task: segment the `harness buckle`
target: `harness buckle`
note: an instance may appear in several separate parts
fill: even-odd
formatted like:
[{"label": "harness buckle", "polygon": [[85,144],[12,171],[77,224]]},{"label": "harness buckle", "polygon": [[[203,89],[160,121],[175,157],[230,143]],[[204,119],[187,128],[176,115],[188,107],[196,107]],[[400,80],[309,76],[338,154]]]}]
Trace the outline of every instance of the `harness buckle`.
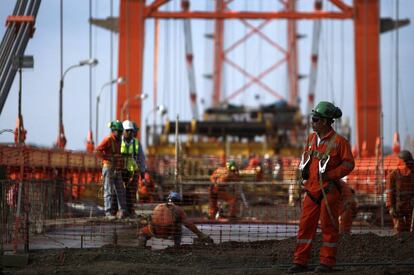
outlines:
[{"label": "harness buckle", "polygon": [[308,153],[307,158],[305,162],[305,156],[306,152],[303,152],[301,157],[301,161],[298,168],[301,170],[305,170],[304,169],[310,160],[310,156]]},{"label": "harness buckle", "polygon": [[321,164],[323,160],[322,158],[319,162],[319,173],[322,174],[325,172],[326,168],[327,165],[330,159],[330,155],[328,155],[327,158],[323,164]]}]

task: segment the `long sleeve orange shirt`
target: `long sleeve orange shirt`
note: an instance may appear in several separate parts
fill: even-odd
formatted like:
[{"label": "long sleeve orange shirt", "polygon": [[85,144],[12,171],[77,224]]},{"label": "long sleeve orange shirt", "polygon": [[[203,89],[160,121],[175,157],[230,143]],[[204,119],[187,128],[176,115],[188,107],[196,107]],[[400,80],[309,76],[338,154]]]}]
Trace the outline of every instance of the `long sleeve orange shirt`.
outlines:
[{"label": "long sleeve orange shirt", "polygon": [[96,147],[96,150],[99,156],[102,157],[103,161],[103,165],[112,165],[117,169],[122,169],[123,167],[123,158],[120,153],[121,141],[121,140],[117,141],[114,135],[110,134],[109,136],[105,137],[103,141]]},{"label": "long sleeve orange shirt", "polygon": [[[353,169],[355,165],[354,159],[351,150],[350,144],[345,138],[338,134],[333,129],[327,134],[321,138],[319,144],[317,144],[317,138],[316,133],[310,134],[307,141],[307,146],[304,151],[311,152],[316,152],[322,155],[326,150],[328,145],[333,135],[336,134],[335,140],[334,140],[329,153],[330,158],[323,176],[323,187],[327,186],[328,182],[338,180],[349,174]],[[311,153],[311,158],[309,166],[309,179],[306,181],[305,186],[310,192],[317,192],[320,190],[319,175],[319,159]]]}]

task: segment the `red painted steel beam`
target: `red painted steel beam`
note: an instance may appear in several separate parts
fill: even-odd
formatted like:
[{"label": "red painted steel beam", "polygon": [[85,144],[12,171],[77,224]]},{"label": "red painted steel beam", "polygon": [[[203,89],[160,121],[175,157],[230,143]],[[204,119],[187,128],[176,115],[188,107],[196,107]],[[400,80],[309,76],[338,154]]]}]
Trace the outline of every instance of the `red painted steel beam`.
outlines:
[{"label": "red painted steel beam", "polygon": [[356,122],[356,140],[359,151],[362,152],[362,144],[366,141],[366,152],[367,156],[375,156],[375,142],[380,133],[381,96],[380,77],[379,48],[379,22],[379,0],[354,0],[354,6],[355,12],[354,25],[355,35],[354,39],[355,47],[355,100]]},{"label": "red painted steel beam", "polygon": [[252,20],[257,19],[352,19],[353,15],[353,10],[349,10],[345,12],[332,12],[328,11],[310,12],[289,12],[285,11],[275,12],[257,12],[235,11],[211,12],[200,11],[178,12],[171,12],[157,11],[150,14],[149,17],[157,18],[172,19],[183,19],[187,18],[196,19],[248,19]]},{"label": "red painted steel beam", "polygon": [[252,75],[245,70],[237,64],[232,61],[229,59],[225,58],[225,62],[232,66],[233,67],[241,73],[247,77],[250,78],[251,81],[255,83],[261,87],[266,91],[277,98],[282,99],[284,99],[284,97],[280,95],[265,84],[261,82],[261,81],[260,77],[256,77]]},{"label": "red painted steel beam", "polygon": [[152,12],[156,11],[163,5],[169,2],[171,0],[156,0],[148,6],[146,7],[145,12],[145,16],[148,17]]},{"label": "red painted steel beam", "polygon": [[118,85],[117,89],[118,93],[117,102],[117,119],[121,119],[122,108],[127,101],[129,103],[126,112],[127,117],[136,122],[141,129],[141,101],[134,99],[141,95],[143,83],[143,62],[145,27],[145,0],[122,0],[120,3],[119,30],[119,46],[118,77],[124,77],[127,81],[122,85]]},{"label": "red painted steel beam", "polygon": [[330,2],[336,6],[341,10],[345,12],[348,12],[352,10],[352,7],[348,5],[341,0],[329,0]]},{"label": "red painted steel beam", "polygon": [[[285,62],[286,62],[286,58],[281,60],[280,60],[276,63],[261,73],[255,78],[260,79],[264,77],[272,71],[276,69],[278,67]],[[250,81],[244,85],[230,95],[224,100],[227,101],[237,96],[248,88],[256,82],[254,81]],[[279,99],[283,99],[282,95],[281,97],[277,92],[270,92],[272,95]]]},{"label": "red painted steel beam", "polygon": [[[257,28],[255,27],[247,21],[245,20],[241,20],[242,23],[246,26],[250,28],[261,37],[271,45],[280,51],[284,54],[287,54],[287,51],[277,43],[269,38],[268,36],[261,31],[260,30],[260,24]],[[269,23],[272,21],[268,20],[266,21],[263,22]]]},{"label": "red painted steel beam", "polygon": [[226,54],[233,50],[234,49],[239,45],[244,42],[251,36],[256,33],[258,32],[256,31],[262,28],[267,24],[271,22],[269,21],[264,21],[256,28],[252,27],[250,31],[244,35],[238,40],[231,45],[226,49],[224,50],[224,54]]},{"label": "red painted steel beam", "polygon": [[[296,20],[289,19],[287,23],[287,27],[288,31],[287,35],[288,47],[288,55],[287,53],[288,61],[289,92],[288,101],[289,105],[294,106],[298,106],[298,93],[299,95],[298,86],[298,72],[297,49],[297,35]],[[286,11],[291,12],[296,12],[296,0],[288,0],[286,7]]]}]

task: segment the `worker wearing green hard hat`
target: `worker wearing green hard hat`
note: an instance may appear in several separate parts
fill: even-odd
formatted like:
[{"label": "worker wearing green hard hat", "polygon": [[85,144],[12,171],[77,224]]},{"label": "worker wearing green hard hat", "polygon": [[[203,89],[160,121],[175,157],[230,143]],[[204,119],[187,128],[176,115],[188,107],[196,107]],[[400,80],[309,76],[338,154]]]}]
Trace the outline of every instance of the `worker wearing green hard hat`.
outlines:
[{"label": "worker wearing green hard hat", "polygon": [[322,244],[320,250],[320,265],[316,267],[315,272],[320,273],[331,272],[336,263],[336,256],[339,237],[338,215],[341,198],[341,189],[340,180],[351,172],[355,165],[349,142],[342,136],[336,133],[332,126],[333,120],[342,117],[342,111],[332,103],[325,101],[321,101],[316,106],[311,115],[311,124],[313,132],[308,136],[299,166],[299,170],[301,170],[303,190],[307,193],[302,202],[302,210],[297,237],[297,240],[292,267],[288,269],[288,273],[298,273],[308,271],[307,265],[310,258],[313,239],[317,231],[319,223],[322,234]]},{"label": "worker wearing green hard hat", "polygon": [[[96,147],[97,154],[102,157],[102,173],[104,181],[103,183],[104,199],[104,206],[105,214],[108,219],[115,219],[116,217],[123,218],[126,214],[126,208],[125,189],[122,180],[122,176],[121,172],[124,167],[124,163],[123,158],[120,153],[122,139],[123,127],[122,122],[116,120],[109,123],[107,127],[111,129],[111,133]],[[116,198],[118,208],[118,214],[115,205],[112,204],[112,200]]]}]

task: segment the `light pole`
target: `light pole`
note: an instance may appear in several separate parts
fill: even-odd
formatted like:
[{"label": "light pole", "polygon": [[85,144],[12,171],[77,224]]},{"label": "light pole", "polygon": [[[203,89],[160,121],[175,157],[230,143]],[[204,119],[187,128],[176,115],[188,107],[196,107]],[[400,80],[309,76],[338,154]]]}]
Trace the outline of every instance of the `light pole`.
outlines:
[{"label": "light pole", "polygon": [[[158,105],[158,106],[148,112],[145,118],[145,125],[146,143],[146,147],[148,147],[149,143],[149,132],[148,119],[151,114],[155,112],[157,112],[161,114],[161,116],[163,116],[168,112],[167,108],[163,105]],[[153,126],[153,130],[155,133],[155,123]]]},{"label": "light pole", "polygon": [[95,136],[97,141],[99,140],[98,137],[99,119],[99,108],[100,98],[104,90],[107,86],[110,86],[116,84],[124,84],[125,82],[125,78],[123,77],[119,77],[117,78],[112,80],[104,84],[103,84],[97,97],[96,98],[96,119],[95,132]]},{"label": "light pole", "polygon": [[[127,108],[129,105],[129,99],[126,99],[123,104],[121,110],[121,120],[124,120],[125,116],[125,112]],[[148,94],[144,93],[144,94],[137,95],[133,98],[136,100],[141,102],[148,98]],[[129,119],[129,113],[126,117],[126,119]]]},{"label": "light pole", "polygon": [[64,79],[67,73],[71,70],[75,68],[81,67],[86,65],[91,66],[95,66],[99,63],[97,59],[86,59],[88,60],[83,60],[78,63],[71,66],[66,69],[63,74],[60,80],[59,99],[59,134],[57,139],[56,146],[59,148],[64,149],[66,144],[66,138],[64,133],[63,116],[63,95]]},{"label": "light pole", "polygon": [[18,105],[18,116],[16,125],[15,136],[15,142],[16,144],[20,144],[24,143],[26,137],[26,133],[27,131],[25,130],[23,125],[22,106],[21,99],[22,101],[22,69],[25,68],[33,68],[34,64],[33,56],[15,56],[14,62],[13,66],[18,69],[19,73],[19,82]]}]

